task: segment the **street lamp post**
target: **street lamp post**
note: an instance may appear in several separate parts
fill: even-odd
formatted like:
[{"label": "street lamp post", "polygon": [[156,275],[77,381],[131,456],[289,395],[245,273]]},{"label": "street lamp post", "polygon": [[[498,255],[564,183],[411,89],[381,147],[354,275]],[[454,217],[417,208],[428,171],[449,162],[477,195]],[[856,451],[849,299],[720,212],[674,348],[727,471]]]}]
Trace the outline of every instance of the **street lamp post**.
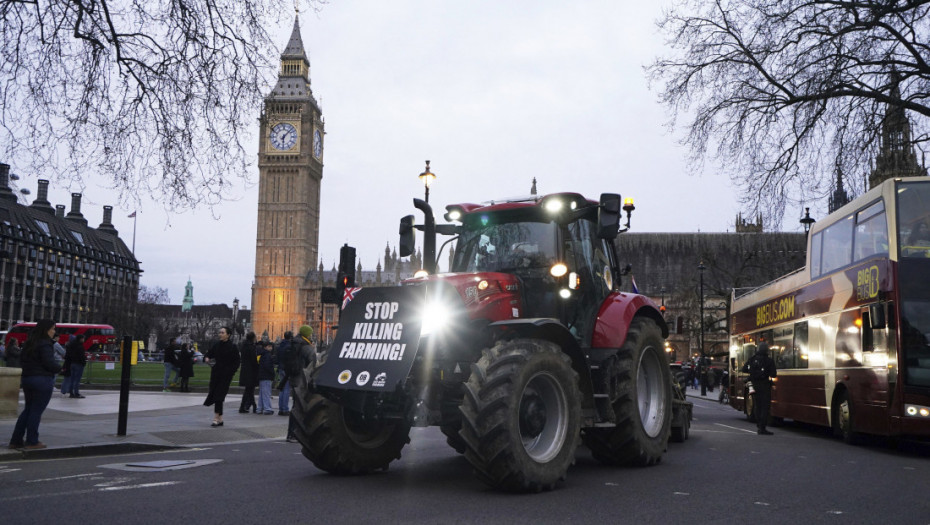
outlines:
[{"label": "street lamp post", "polygon": [[428,203],[429,201],[429,192],[430,186],[433,180],[434,180],[438,177],[430,171],[430,161],[426,159],[425,163],[426,163],[425,171],[421,173],[418,177],[422,180],[425,187],[425,202]]},{"label": "street lamp post", "polygon": [[700,359],[701,365],[700,369],[701,395],[706,397],[707,389],[707,369],[706,356],[704,344],[704,281],[703,276],[706,268],[702,260],[699,264],[698,269],[700,272],[700,337],[699,341],[700,347]]},{"label": "street lamp post", "polygon": [[809,207],[805,207],[805,215],[799,221],[803,226],[806,234],[808,234],[811,227],[814,222],[816,222],[809,214]]}]

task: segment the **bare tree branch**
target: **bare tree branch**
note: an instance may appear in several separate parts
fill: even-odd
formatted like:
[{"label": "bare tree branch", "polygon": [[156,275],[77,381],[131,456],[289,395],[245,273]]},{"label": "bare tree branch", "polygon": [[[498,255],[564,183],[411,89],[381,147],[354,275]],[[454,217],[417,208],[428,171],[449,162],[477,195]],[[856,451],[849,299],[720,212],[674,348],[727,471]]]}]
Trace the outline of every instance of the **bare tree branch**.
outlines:
[{"label": "bare tree branch", "polygon": [[667,36],[672,51],[646,68],[651,82],[660,86],[659,98],[671,111],[670,127],[680,119],[687,120],[684,142],[690,147],[695,165],[700,168],[708,157],[718,160],[741,190],[745,207],[753,215],[761,211],[769,224],[779,226],[787,203],[822,198],[828,193],[838,169],[848,176],[847,187],[855,193],[863,192],[878,147],[882,120],[889,107],[905,109],[913,122],[912,147],[928,141],[930,109],[930,0],[715,0],[681,0],[658,23]]},{"label": "bare tree branch", "polygon": [[[288,0],[0,0],[0,158],[21,170],[62,182],[82,183],[90,173],[102,175],[120,192],[121,202],[137,201],[144,196],[154,196],[170,210],[219,203],[235,179],[247,180],[247,169],[256,152],[245,150],[276,67],[283,35],[269,35],[268,29],[293,12],[294,3]],[[324,0],[300,0],[304,5],[316,10]]]}]

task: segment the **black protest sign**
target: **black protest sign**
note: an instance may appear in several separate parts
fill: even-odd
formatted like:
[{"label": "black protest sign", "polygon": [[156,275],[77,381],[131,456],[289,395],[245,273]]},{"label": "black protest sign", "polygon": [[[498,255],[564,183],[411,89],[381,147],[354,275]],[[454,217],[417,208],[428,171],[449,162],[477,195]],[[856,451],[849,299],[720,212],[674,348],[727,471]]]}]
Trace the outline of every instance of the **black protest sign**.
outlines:
[{"label": "black protest sign", "polygon": [[421,327],[420,312],[424,297],[424,290],[420,287],[365,287],[342,309],[337,336],[329,350],[324,364],[314,376],[316,385],[343,389],[381,391],[391,391],[404,382],[411,368],[417,352]]}]

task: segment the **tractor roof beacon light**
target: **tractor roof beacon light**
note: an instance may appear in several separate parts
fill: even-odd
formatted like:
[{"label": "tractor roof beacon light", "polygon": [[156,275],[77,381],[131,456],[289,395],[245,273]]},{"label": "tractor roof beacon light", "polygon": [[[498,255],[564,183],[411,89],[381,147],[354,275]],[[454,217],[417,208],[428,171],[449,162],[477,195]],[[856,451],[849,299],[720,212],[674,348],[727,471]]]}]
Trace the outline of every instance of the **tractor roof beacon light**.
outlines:
[{"label": "tractor roof beacon light", "polygon": [[426,159],[425,163],[426,163],[425,171],[419,174],[419,178],[423,183],[425,187],[425,202],[429,203],[429,189],[432,182],[434,180],[438,177],[430,171],[430,161]]},{"label": "tractor roof beacon light", "polygon": [[635,210],[634,202],[632,197],[628,197],[624,199],[622,208],[626,213],[627,220],[624,229],[625,232],[630,229],[630,221],[632,212]]}]

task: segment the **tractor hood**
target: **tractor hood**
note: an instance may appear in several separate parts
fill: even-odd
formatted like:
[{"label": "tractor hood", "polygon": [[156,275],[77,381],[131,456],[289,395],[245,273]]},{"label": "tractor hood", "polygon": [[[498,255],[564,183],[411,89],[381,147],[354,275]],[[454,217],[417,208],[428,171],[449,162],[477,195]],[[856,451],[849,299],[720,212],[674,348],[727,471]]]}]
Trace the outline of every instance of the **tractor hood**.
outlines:
[{"label": "tractor hood", "polygon": [[[521,300],[519,279],[512,274],[492,272],[477,272],[475,273],[452,273],[433,275],[403,281],[404,286],[427,286],[428,296],[433,302],[440,301],[447,303],[451,302],[447,294],[453,289],[464,306],[468,319],[485,319],[496,321],[521,317],[523,307]],[[452,307],[450,303],[445,307]]]}]

